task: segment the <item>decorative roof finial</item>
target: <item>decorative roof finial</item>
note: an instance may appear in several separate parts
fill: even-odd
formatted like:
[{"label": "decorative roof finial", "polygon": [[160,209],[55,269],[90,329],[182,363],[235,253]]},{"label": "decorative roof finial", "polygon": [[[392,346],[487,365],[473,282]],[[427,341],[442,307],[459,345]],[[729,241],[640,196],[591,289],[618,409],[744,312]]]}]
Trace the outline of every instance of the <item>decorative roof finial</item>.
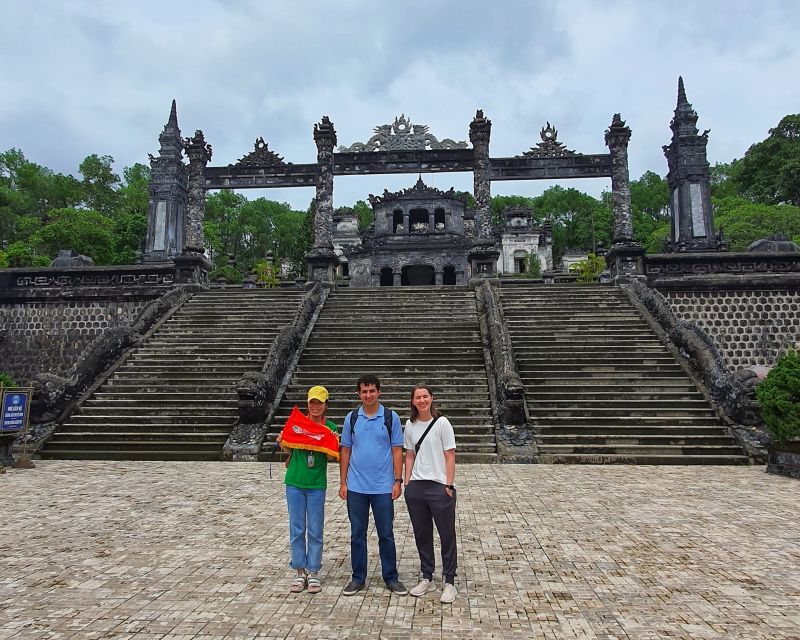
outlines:
[{"label": "decorative roof finial", "polygon": [[688,104],[688,100],[687,100],[685,91],[684,82],[682,76],[679,76],[678,83],[678,104]]},{"label": "decorative roof finial", "polygon": [[176,129],[178,128],[177,117],[176,101],[174,98],[172,101],[170,114],[168,120],[168,125]]}]

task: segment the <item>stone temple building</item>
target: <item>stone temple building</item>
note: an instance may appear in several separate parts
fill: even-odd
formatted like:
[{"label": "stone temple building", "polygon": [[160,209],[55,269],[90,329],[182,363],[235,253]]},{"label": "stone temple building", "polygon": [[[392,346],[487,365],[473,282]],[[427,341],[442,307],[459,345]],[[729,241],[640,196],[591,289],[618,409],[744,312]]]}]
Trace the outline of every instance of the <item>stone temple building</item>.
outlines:
[{"label": "stone temple building", "polygon": [[[334,214],[333,244],[340,261],[339,276],[348,277],[353,287],[424,285],[464,285],[470,280],[469,252],[474,243],[474,213],[467,208],[467,195],[450,190],[444,191],[428,186],[420,178],[413,187],[392,194],[387,190],[380,196],[368,196],[373,209],[374,223],[363,233],[359,233],[355,213]],[[503,212],[503,223],[497,239],[501,249],[496,273],[520,273],[528,270],[531,255],[538,257],[542,270],[552,268],[552,233],[549,223],[537,228],[532,221],[532,210],[521,207],[510,207]]]}]

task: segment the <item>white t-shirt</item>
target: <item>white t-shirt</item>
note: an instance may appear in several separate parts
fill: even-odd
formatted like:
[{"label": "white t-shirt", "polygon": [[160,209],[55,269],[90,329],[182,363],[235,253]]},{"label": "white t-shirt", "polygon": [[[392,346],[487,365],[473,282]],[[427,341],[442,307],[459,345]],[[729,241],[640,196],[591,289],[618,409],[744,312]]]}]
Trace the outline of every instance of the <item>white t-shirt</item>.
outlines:
[{"label": "white t-shirt", "polygon": [[[455,438],[452,425],[446,417],[440,416],[424,440],[416,457],[410,480],[430,480],[443,484],[447,484],[444,451],[456,448]],[[404,435],[404,447],[413,452],[416,444],[423,434],[431,421],[413,421],[407,420]]]}]

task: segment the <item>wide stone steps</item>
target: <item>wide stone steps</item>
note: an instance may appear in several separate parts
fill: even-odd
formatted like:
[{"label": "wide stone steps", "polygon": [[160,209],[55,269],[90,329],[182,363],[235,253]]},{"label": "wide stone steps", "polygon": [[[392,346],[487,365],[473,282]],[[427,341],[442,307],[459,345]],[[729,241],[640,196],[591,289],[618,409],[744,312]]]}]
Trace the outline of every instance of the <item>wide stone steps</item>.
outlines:
[{"label": "wide stone steps", "polygon": [[262,369],[271,341],[281,328],[291,321],[304,292],[231,289],[197,293],[159,327],[146,343],[136,350],[57,432],[44,448],[43,457],[59,458],[181,460],[219,460],[224,443],[238,417],[235,387],[244,372]]},{"label": "wide stone steps", "polygon": [[435,392],[437,404],[455,427],[458,462],[491,462],[497,459],[486,368],[478,323],[474,292],[465,288],[417,287],[387,288],[376,289],[340,289],[330,296],[313,330],[277,412],[262,450],[262,458],[275,455],[272,443],[294,405],[305,407],[307,388],[320,383],[331,393],[328,416],[341,427],[347,413],[360,406],[355,383],[360,374],[371,373],[378,375],[382,383],[381,404],[398,412],[404,424],[408,414],[410,389],[419,382],[430,384]]},{"label": "wide stone steps", "polygon": [[598,286],[550,285],[499,289],[532,424],[537,434],[540,462],[565,463],[709,464],[746,464],[748,459],[723,427],[711,406],[620,290]]}]

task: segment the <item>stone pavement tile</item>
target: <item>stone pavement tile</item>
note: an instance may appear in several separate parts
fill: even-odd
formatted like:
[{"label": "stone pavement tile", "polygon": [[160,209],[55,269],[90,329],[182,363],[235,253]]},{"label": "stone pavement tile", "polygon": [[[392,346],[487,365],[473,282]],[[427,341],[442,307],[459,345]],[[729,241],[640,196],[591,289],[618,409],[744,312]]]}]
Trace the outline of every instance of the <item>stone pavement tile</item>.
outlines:
[{"label": "stone pavement tile", "polygon": [[[381,581],[376,534],[371,529],[368,587],[349,599],[340,594],[350,575],[349,532],[345,506],[330,489],[327,502],[322,594],[289,594],[288,529],[280,474],[270,481],[262,464],[188,463],[38,462],[36,470],[8,472],[1,481],[6,516],[0,541],[0,640],[75,638],[346,638],[572,638],[679,639],[683,638],[800,639],[800,508],[796,481],[765,474],[762,468],[608,466],[604,467],[461,465],[458,469],[459,596],[454,604],[442,606],[435,591],[420,599],[390,595]],[[418,577],[418,558],[403,500],[398,501],[395,532],[401,578],[411,587]]]}]

